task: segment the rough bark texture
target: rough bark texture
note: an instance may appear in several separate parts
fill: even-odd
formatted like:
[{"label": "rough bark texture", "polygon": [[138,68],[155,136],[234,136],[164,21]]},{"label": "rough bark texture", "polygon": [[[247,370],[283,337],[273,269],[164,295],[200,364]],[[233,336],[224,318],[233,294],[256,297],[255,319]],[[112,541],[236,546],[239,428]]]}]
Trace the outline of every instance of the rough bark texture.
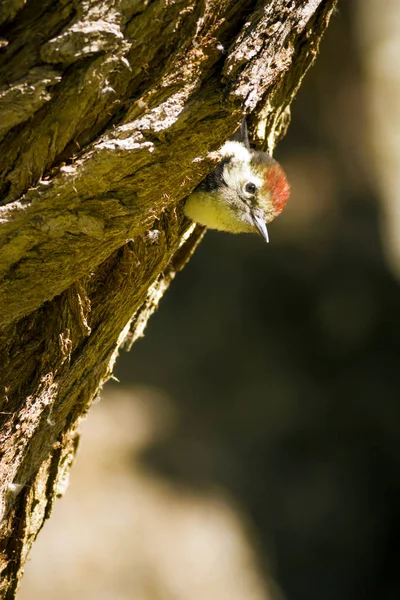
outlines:
[{"label": "rough bark texture", "polygon": [[111,373],[118,349],[126,338],[130,344],[141,335],[149,317],[175,273],[186,263],[204,231],[190,223],[182,216],[182,202],[218,160],[213,153],[235,130],[246,113],[255,144],[271,150],[288,125],[288,108],[308,67],[313,61],[336,0],[170,0],[87,0],[79,3],[68,0],[4,0],[0,8],[0,248],[0,350],[1,354],[0,471],[1,492],[0,597],[13,599],[29,549],[51,509],[54,498],[62,493],[77,446],[79,422]]}]

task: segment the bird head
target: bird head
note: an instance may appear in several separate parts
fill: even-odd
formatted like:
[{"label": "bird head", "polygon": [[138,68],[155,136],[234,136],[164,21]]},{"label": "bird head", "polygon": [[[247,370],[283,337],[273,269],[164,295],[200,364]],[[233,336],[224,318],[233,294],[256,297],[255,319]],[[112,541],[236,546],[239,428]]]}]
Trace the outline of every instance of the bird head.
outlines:
[{"label": "bird head", "polygon": [[242,143],[235,141],[228,141],[221,149],[222,160],[189,197],[185,206],[185,214],[195,221],[212,228],[236,233],[247,232],[258,232],[268,242],[268,235],[267,224],[280,214],[286,204],[290,189],[285,175],[279,164],[266,153],[253,150],[248,148]]}]

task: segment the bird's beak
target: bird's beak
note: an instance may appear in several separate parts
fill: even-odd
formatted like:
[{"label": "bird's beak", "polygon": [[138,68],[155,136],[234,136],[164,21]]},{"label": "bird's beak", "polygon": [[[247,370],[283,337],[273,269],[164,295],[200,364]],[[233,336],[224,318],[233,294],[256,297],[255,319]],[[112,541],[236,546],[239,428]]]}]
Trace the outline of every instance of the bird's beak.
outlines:
[{"label": "bird's beak", "polygon": [[269,243],[269,237],[267,227],[265,221],[261,218],[254,214],[252,214],[252,217],[254,225],[261,236],[265,241],[265,242]]}]

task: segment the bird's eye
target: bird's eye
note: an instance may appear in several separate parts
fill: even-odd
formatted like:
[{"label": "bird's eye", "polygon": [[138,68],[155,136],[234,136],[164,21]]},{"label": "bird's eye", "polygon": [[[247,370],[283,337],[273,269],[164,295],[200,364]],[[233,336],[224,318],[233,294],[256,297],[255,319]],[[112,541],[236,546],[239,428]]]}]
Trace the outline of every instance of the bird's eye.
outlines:
[{"label": "bird's eye", "polygon": [[257,189],[256,185],[254,183],[250,182],[249,182],[245,184],[244,189],[244,190],[247,194],[254,195]]}]

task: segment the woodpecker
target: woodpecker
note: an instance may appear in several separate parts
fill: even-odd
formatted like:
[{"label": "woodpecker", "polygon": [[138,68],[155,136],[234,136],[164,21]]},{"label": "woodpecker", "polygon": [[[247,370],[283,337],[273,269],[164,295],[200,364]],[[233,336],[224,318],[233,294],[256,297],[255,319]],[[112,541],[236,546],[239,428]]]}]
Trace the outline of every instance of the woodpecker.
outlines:
[{"label": "woodpecker", "polygon": [[204,179],[187,199],[184,209],[185,214],[194,221],[210,228],[235,233],[250,233],[258,232],[265,241],[269,242],[267,224],[280,214],[288,199],[290,188],[285,175],[279,164],[267,153],[256,151],[250,148],[246,124],[244,120],[238,131],[220,149],[222,160],[208,176]]}]

